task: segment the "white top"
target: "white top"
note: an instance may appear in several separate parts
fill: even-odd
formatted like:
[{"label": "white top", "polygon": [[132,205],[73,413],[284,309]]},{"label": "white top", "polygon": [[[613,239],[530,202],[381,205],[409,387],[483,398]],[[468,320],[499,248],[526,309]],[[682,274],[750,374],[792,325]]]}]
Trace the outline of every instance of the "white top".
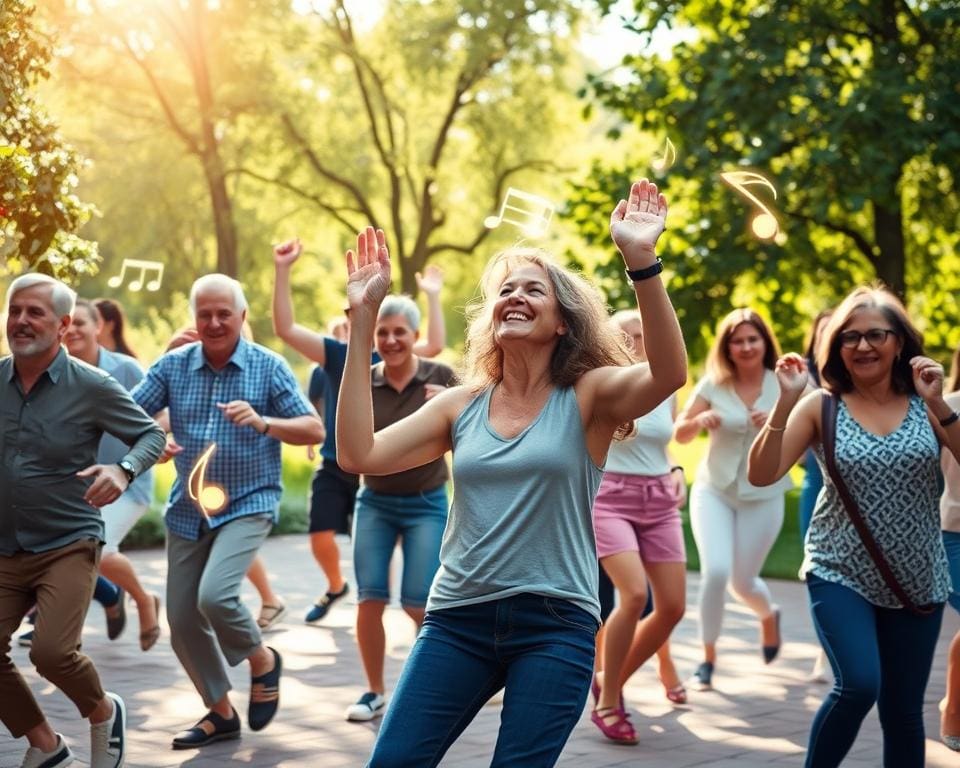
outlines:
[{"label": "white top", "polygon": [[[949,449],[944,448],[941,453],[941,466],[944,477],[945,487],[940,502],[941,526],[942,530],[960,533],[960,466]],[[954,392],[945,396],[944,400],[956,410],[960,409],[960,392]]]},{"label": "white top", "polygon": [[673,410],[676,399],[675,395],[671,395],[650,412],[635,420],[635,433],[624,440],[616,440],[611,443],[604,469],[609,472],[642,476],[657,476],[669,473],[670,463],[666,453],[666,448],[672,437],[673,425]]},{"label": "white top", "polygon": [[[719,427],[709,432],[708,452],[697,469],[696,483],[706,483],[718,490],[744,500],[750,500],[774,498],[793,486],[788,474],[775,484],[765,487],[754,486],[747,480],[747,461],[750,448],[759,431],[749,419],[749,409],[736,393],[732,385],[716,385],[708,374],[697,384],[691,397],[699,397],[706,401],[711,409],[720,417],[721,422]],[[779,394],[779,386],[774,372],[766,369],[763,379],[761,392],[752,408],[769,413],[774,406]]]}]

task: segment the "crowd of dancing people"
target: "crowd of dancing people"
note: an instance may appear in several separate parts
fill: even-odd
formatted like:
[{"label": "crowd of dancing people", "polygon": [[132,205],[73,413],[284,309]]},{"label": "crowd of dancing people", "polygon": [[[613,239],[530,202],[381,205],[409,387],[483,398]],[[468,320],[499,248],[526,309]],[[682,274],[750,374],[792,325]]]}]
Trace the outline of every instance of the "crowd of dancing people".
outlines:
[{"label": "crowd of dancing people", "polygon": [[[124,633],[128,598],[137,611],[139,648],[148,654],[160,639],[164,608],[171,646],[207,712],[172,739],[172,749],[191,750],[241,736],[242,718],[233,705],[228,668],[247,661],[251,678],[245,722],[252,732],[268,727],[279,710],[284,658],[263,638],[290,614],[258,552],[279,517],[282,444],[321,448],[309,496],[309,539],[320,585],[302,620],[317,625],[353,588],[363,692],[344,714],[349,721],[382,720],[368,766],[435,766],[491,697],[502,694],[502,713],[491,766],[554,766],[588,699],[598,739],[635,745],[639,738],[623,695],[626,682],[654,655],[666,698],[678,705],[728,672],[717,653],[727,590],[757,616],[762,662],[772,664],[782,649],[781,613],[759,573],[781,530],[792,468],[805,467],[800,506],[804,579],[821,654],[813,675],[835,680],[812,722],[805,757],[808,768],[838,767],[852,748],[867,711],[878,705],[887,768],[920,768],[924,763],[923,704],[945,605],[960,608],[960,348],[949,374],[924,352],[922,336],[898,298],[884,288],[860,287],[814,320],[804,354],[782,353],[772,328],[754,308],[737,308],[720,321],[701,377],[681,406],[677,394],[688,378],[684,340],[663,280],[657,246],[665,227],[668,201],[646,178],[634,183],[610,215],[610,232],[636,296],[636,308],[609,315],[599,290],[539,248],[515,246],[491,258],[468,314],[463,364],[458,371],[434,359],[445,347],[441,273],[432,267],[416,278],[428,306],[424,324],[416,301],[391,293],[392,267],[385,233],[368,226],[346,254],[345,316],[321,332],[296,323],[290,275],[303,247],[296,238],[274,247],[273,327],[280,340],[315,364],[305,393],[284,358],[252,341],[243,286],[224,274],[202,275],[189,292],[192,322],[174,335],[164,353],[144,370],[126,337],[124,312],[116,301],[83,299],[59,280],[34,272],[13,279],[5,298],[7,354],[0,361],[0,718],[12,736],[28,740],[23,768],[60,768],[75,759],[10,657],[15,632],[40,675],[64,692],[90,724],[92,768],[119,768],[126,760],[126,709],[121,697],[105,690],[93,661],[79,647],[90,600],[102,604],[111,641]],[[163,596],[147,591],[119,547],[154,498],[152,465],[172,460],[176,476],[165,507],[167,578]],[[686,556],[681,515],[689,491],[689,516],[702,570],[696,607],[703,656],[690,679],[682,677],[670,655],[670,635],[686,611]],[[394,690],[386,689],[384,611],[390,601],[391,558],[398,545],[404,558],[398,597],[418,634]],[[950,645],[940,739],[960,752],[960,633]],[[679,466],[669,448],[706,435],[706,451],[698,468]],[[340,570],[342,534],[351,535],[354,586]],[[261,596],[256,617],[240,598],[245,578]],[[194,479],[202,463],[206,489]]]}]

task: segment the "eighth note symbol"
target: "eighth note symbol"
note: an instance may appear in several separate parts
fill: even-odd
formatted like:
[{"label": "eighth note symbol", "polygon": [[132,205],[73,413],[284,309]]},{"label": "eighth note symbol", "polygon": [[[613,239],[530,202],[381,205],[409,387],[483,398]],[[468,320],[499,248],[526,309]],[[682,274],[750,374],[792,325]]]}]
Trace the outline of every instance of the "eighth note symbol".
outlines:
[{"label": "eighth note symbol", "polygon": [[205,485],[205,475],[208,464],[216,450],[218,444],[212,443],[209,447],[199,458],[191,471],[188,480],[188,491],[190,498],[197,502],[203,515],[208,517],[219,512],[226,506],[227,498],[225,491],[221,486],[214,484]]},{"label": "eighth note symbol", "polygon": [[108,281],[108,285],[115,288],[123,284],[126,270],[129,266],[132,272],[139,269],[139,275],[130,282],[129,287],[130,291],[139,291],[143,286],[147,271],[156,271],[157,276],[145,284],[148,291],[157,291],[161,284],[165,264],[161,262],[125,258],[122,263],[120,275],[111,277]]},{"label": "eighth note symbol", "polygon": [[773,184],[763,176],[754,172],[742,171],[720,173],[721,179],[757,206],[761,212],[756,214],[751,221],[751,228],[754,234],[761,240],[770,240],[776,238],[779,231],[779,224],[770,207],[763,203],[752,193],[745,188],[749,186],[761,186],[770,190],[774,199],[777,199],[777,191]]},{"label": "eighth note symbol", "polygon": [[670,168],[675,163],[676,157],[676,150],[674,145],[668,136],[665,140],[664,150],[664,154],[662,158],[655,158],[650,165],[657,171],[662,172]]}]

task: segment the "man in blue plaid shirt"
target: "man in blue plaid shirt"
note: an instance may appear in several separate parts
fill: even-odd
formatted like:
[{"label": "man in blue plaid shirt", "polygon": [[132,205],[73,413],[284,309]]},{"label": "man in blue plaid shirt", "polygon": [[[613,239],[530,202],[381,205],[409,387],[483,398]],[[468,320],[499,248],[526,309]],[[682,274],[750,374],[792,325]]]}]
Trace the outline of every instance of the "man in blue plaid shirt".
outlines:
[{"label": "man in blue plaid shirt", "polygon": [[[213,273],[196,280],[189,298],[200,340],[163,355],[131,394],[142,408],[153,415],[168,407],[173,439],[168,442],[165,456],[174,458],[177,474],[166,509],[168,569],[167,610],[173,649],[210,711],[196,725],[173,738],[173,749],[193,748],[240,736],[240,720],[229,699],[230,684],[224,661],[234,667],[246,658],[250,662],[252,679],[248,720],[251,730],[260,730],[272,720],[279,702],[280,655],[262,643],[259,628],[239,598],[243,577],[276,520],[281,493],[281,442],[312,446],[324,440],[324,425],[300,390],[292,371],[280,356],[240,337],[247,306],[240,283],[226,276]],[[224,504],[211,504],[202,491],[202,483],[223,490]],[[198,462],[214,443],[215,447],[202,475]]]}]

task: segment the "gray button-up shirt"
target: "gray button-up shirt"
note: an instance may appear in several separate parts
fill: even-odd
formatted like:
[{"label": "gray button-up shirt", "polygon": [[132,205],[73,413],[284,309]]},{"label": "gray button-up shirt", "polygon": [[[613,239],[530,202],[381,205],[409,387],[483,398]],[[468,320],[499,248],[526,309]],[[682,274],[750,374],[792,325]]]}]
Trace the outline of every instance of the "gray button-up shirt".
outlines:
[{"label": "gray button-up shirt", "polygon": [[11,356],[0,358],[0,555],[9,556],[19,551],[42,552],[57,549],[84,538],[103,539],[104,530],[100,511],[82,499],[91,480],[77,477],[75,473],[95,463],[102,434],[110,433],[132,447],[126,457],[139,475],[155,463],[162,452],[166,440],[163,431],[135,402],[118,382],[103,371],[70,357],[63,348],[25,397],[22,391]]}]

